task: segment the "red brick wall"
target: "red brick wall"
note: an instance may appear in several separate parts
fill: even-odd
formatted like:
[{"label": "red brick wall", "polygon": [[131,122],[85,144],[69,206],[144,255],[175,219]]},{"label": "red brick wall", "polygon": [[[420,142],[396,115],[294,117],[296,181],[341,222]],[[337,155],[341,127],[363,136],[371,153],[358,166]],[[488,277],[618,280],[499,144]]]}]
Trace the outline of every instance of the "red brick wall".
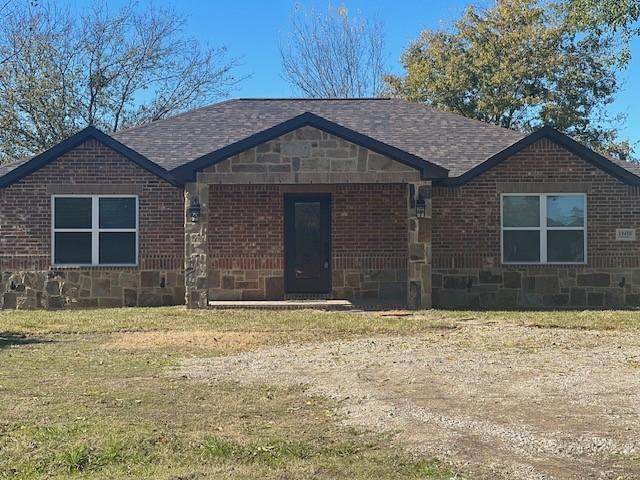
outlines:
[{"label": "red brick wall", "polygon": [[[211,298],[268,298],[267,283],[273,285],[283,274],[283,201],[284,193],[293,190],[290,186],[268,185],[211,185],[209,200],[209,249]],[[333,281],[337,296],[356,296],[366,290],[372,297],[381,280],[371,279],[367,272],[393,271],[393,280],[388,273],[383,281],[404,284],[406,279],[407,229],[406,184],[341,184],[335,185],[295,187],[293,191],[331,192],[332,212],[332,233]],[[348,282],[344,279],[347,271],[352,274]],[[260,270],[260,275],[246,272]],[[356,273],[362,278],[355,280]]]},{"label": "red brick wall", "polygon": [[283,232],[282,203],[279,185],[243,185],[239,186],[225,185],[210,185],[209,205],[210,205],[208,238],[210,255],[215,256],[232,256],[245,257],[249,256],[278,257],[282,256]]},{"label": "red brick wall", "polygon": [[[210,208],[209,251],[211,256],[262,256],[281,257],[283,253],[283,196],[287,188],[276,185],[211,185],[210,190]],[[331,187],[332,217],[332,250],[335,255],[352,254],[401,254],[407,250],[406,186],[401,184],[354,184]]]},{"label": "red brick wall", "polygon": [[407,187],[403,184],[356,184],[352,185],[341,185],[337,187],[332,199],[332,239],[333,251],[335,255],[350,254],[403,254],[407,248]]},{"label": "red brick wall", "polygon": [[183,191],[170,184],[136,165],[124,157],[95,140],[89,140],[16,183],[0,190],[0,255],[5,256],[4,262],[18,261],[16,255],[28,255],[31,260],[38,259],[41,267],[46,269],[50,265],[51,213],[51,195],[47,189],[47,185],[74,184],[111,184],[132,185],[142,192],[139,196],[139,255],[141,268],[183,268],[184,235],[183,220]]},{"label": "red brick wall", "polygon": [[[552,142],[544,138],[459,188],[434,187],[432,201],[433,295],[435,307],[490,308],[615,308],[640,306],[640,237],[634,242],[615,241],[616,228],[635,228],[640,235],[640,190],[636,187],[630,187]],[[552,193],[556,191],[587,193],[587,265],[501,265],[500,193],[519,193],[529,188],[532,193]]]},{"label": "red brick wall", "polygon": [[635,242],[615,242],[615,228],[636,228],[640,231],[640,196],[626,185],[559,146],[548,140],[541,140],[479,176],[464,186],[448,189],[434,188],[433,207],[433,265],[451,265],[451,258],[458,258],[457,266],[476,266],[484,264],[500,265],[500,184],[519,184],[542,183],[550,184],[571,183],[585,188],[587,192],[588,265],[609,266],[625,266],[631,257],[640,259],[640,239]]}]

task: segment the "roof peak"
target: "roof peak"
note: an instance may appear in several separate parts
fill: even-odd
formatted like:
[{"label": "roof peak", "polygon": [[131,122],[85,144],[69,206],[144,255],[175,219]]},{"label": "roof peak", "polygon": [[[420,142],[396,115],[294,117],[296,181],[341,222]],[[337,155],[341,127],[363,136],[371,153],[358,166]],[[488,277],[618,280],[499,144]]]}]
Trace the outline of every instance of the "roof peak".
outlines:
[{"label": "roof peak", "polygon": [[189,162],[305,113],[310,112],[335,123],[397,148],[450,170],[453,175],[461,174],[522,138],[523,134],[449,112],[443,112],[426,105],[401,99],[385,97],[341,99],[270,98],[265,97],[249,98],[226,99],[227,100],[118,132],[113,136],[169,170],[175,169]]}]

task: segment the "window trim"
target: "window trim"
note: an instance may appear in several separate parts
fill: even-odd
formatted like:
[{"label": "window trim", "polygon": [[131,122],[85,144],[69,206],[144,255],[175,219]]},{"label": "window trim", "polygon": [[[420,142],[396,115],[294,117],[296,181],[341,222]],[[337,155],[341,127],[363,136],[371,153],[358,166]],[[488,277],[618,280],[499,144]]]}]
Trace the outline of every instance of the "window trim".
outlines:
[{"label": "window trim", "polygon": [[[51,263],[53,267],[60,268],[114,267],[137,267],[139,263],[139,196],[134,194],[101,194],[97,195],[79,194],[56,194],[51,196]],[[55,234],[60,232],[79,233],[92,233],[92,259],[91,263],[57,263],[55,256]],[[55,198],[90,198],[92,211],[92,227],[83,229],[81,228],[55,228]],[[100,233],[104,232],[111,233],[135,233],[135,263],[99,263],[99,243]],[[99,228],[99,202],[100,198],[131,198],[135,199],[135,228]]]},{"label": "window trim", "polygon": [[[503,265],[586,265],[588,256],[587,249],[588,224],[587,201],[587,194],[580,192],[562,193],[502,193],[500,197],[500,230],[501,260]],[[584,222],[582,227],[547,227],[547,196],[582,196],[584,203]],[[547,231],[578,231],[583,230],[583,248],[584,256],[582,261],[576,262],[551,262],[547,260]],[[540,261],[529,262],[523,261],[505,261],[504,236],[504,231],[537,231],[540,233]],[[531,196],[539,198],[539,227],[504,227],[504,198],[512,196]]]}]

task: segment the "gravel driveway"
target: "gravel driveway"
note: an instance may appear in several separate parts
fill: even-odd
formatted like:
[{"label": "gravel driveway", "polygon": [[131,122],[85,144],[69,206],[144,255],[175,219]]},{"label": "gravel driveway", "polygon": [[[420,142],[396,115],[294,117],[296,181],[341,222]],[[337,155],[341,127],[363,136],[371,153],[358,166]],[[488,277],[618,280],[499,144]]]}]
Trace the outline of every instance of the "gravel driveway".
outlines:
[{"label": "gravel driveway", "polygon": [[568,479],[640,479],[640,333],[531,328],[519,326],[482,324],[459,322],[456,328],[435,331],[413,336],[380,336],[350,340],[286,345],[266,348],[225,357],[185,361],[180,373],[189,377],[239,382],[244,384],[305,385],[309,395],[321,395],[336,400],[338,415],[348,424],[374,430],[392,432],[397,443],[410,450],[447,460],[475,478]]}]

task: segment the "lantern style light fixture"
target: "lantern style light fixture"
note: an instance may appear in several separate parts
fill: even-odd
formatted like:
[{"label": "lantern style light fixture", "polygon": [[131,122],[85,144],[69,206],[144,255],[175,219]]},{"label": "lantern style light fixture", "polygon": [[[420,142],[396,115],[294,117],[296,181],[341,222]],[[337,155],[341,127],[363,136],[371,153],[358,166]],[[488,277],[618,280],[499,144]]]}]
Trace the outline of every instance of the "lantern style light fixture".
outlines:
[{"label": "lantern style light fixture", "polygon": [[425,218],[426,214],[426,203],[424,197],[420,196],[416,199],[415,205],[416,217],[419,218]]},{"label": "lantern style light fixture", "polygon": [[194,196],[190,202],[189,211],[191,222],[196,223],[200,222],[201,208],[201,207],[198,196]]}]

